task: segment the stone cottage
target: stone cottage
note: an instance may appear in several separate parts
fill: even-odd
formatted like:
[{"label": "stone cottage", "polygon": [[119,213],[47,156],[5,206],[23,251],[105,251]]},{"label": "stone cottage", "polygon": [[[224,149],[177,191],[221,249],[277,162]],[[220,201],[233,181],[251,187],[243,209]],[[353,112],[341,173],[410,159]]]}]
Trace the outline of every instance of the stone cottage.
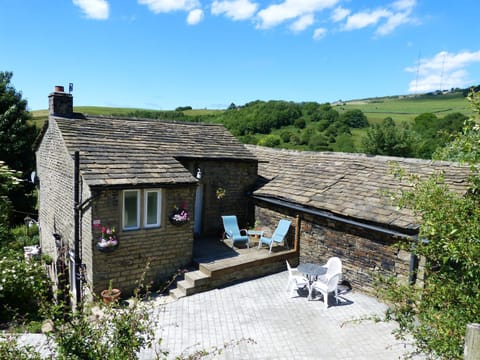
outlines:
[{"label": "stone cottage", "polygon": [[[442,171],[451,188],[461,194],[465,193],[469,168],[454,163],[342,153],[303,152],[242,145],[221,125],[112,117],[89,116],[73,112],[73,97],[59,86],[49,97],[49,118],[36,144],[37,173],[39,178],[39,220],[42,251],[51,255],[54,260],[51,272],[61,288],[69,285],[78,302],[82,281],[95,293],[108,287],[111,280],[114,287],[130,292],[145,271],[147,281],[159,282],[171,276],[176,270],[192,261],[194,237],[222,236],[221,215],[235,214],[242,226],[259,221],[265,228],[274,229],[281,218],[288,218],[293,222],[287,240],[298,252],[298,262],[323,263],[331,256],[339,256],[343,262],[343,278],[355,288],[367,292],[372,292],[373,273],[397,276],[415,282],[415,273],[421,270],[421,262],[407,250],[401,250],[398,245],[402,240],[414,244],[417,239],[419,223],[409,211],[397,209],[385,194],[389,191],[398,191],[408,186],[389,173],[392,162],[419,177]],[[277,262],[285,262],[280,255]],[[275,261],[275,251],[270,260]]]},{"label": "stone cottage", "polygon": [[240,143],[221,125],[110,117],[89,116],[73,112],[73,96],[56,86],[55,91],[49,95],[49,118],[36,144],[37,173],[39,180],[39,220],[42,251],[55,259],[51,277],[64,279],[64,286],[68,283],[79,301],[81,280],[96,294],[110,284],[127,292],[132,291],[149,263],[146,280],[157,282],[170,276],[180,267],[192,261],[194,235],[220,234],[222,230],[221,214],[236,214],[240,223],[245,224],[253,212],[252,204],[246,195],[256,181],[258,163],[256,157]]},{"label": "stone cottage", "polygon": [[449,162],[437,162],[425,160],[343,153],[282,150],[248,145],[249,149],[256,155],[259,161],[259,177],[258,188],[252,195],[256,209],[256,217],[263,225],[273,227],[280,218],[290,218],[298,227],[299,240],[298,249],[300,262],[322,263],[332,256],[339,256],[343,262],[343,278],[355,288],[368,293],[373,291],[372,274],[394,275],[414,283],[414,274],[418,266],[421,275],[421,262],[408,251],[399,249],[399,241],[414,243],[417,239],[419,223],[407,209],[399,209],[389,200],[388,192],[395,192],[409,187],[405,181],[401,182],[391,174],[390,168],[394,164],[413,174],[424,177],[434,173],[443,173],[446,182],[453,191],[463,195],[466,190],[466,180],[470,173],[469,167]]}]

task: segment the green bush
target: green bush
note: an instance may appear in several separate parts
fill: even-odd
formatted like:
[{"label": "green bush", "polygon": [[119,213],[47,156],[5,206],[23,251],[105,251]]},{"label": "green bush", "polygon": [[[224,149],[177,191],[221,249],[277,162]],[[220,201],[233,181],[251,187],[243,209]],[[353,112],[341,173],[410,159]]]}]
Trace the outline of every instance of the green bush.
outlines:
[{"label": "green bush", "polygon": [[0,309],[0,321],[5,322],[11,321],[16,316],[28,319],[34,319],[38,318],[40,309],[43,301],[48,297],[50,289],[50,284],[44,267],[42,263],[38,261],[26,261],[22,255],[14,251],[4,252],[4,256],[0,260],[0,301],[3,305]]},{"label": "green bush", "polygon": [[259,145],[264,146],[271,147],[275,147],[279,145],[280,145],[281,141],[280,137],[275,135],[267,135],[259,141]]},{"label": "green bush", "polygon": [[42,358],[33,346],[23,346],[19,345],[15,336],[11,335],[3,339],[0,336],[0,359],[5,360],[41,360]]}]

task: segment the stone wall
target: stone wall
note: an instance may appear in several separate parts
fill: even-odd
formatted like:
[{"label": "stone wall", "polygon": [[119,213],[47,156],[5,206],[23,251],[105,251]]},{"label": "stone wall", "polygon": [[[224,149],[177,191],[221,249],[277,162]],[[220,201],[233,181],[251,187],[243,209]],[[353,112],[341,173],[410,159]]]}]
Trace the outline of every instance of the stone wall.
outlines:
[{"label": "stone wall", "polygon": [[113,252],[104,253],[94,248],[101,235],[101,228],[93,227],[93,237],[85,240],[93,250],[92,265],[93,272],[91,281],[94,293],[98,293],[109,286],[110,280],[114,287],[120,288],[124,294],[130,294],[145,274],[144,286],[152,283],[156,286],[160,285],[167,280],[179,269],[189,264],[192,260],[193,244],[193,218],[185,225],[174,225],[169,222],[168,217],[174,207],[179,207],[182,203],[193,204],[195,193],[195,186],[163,189],[163,194],[161,224],[160,228],[153,228],[122,231],[122,190],[103,190],[98,198],[94,202],[92,210],[92,221],[99,220],[102,226],[116,227],[119,245]]},{"label": "stone wall", "polygon": [[42,248],[42,252],[50,255],[53,259],[57,259],[59,253],[53,237],[54,233],[59,235],[62,242],[68,247],[73,248],[74,220],[74,189],[73,172],[74,164],[73,157],[68,153],[55,121],[51,119],[48,124],[48,128],[36,153],[36,158],[37,174],[40,180],[38,221],[40,225],[39,230],[40,243]]},{"label": "stone wall", "polygon": [[374,294],[374,279],[376,275],[395,276],[406,282],[409,278],[410,260],[410,252],[402,250],[398,246],[400,240],[381,233],[351,225],[292,210],[262,202],[256,202],[256,218],[268,224],[269,219],[274,223],[283,217],[294,219],[298,214],[300,218],[299,245],[299,262],[303,263],[308,262],[323,264],[331,257],[336,256],[342,260],[343,268],[343,280],[348,281],[354,290],[359,290],[365,293]]},{"label": "stone wall", "polygon": [[[253,162],[197,159],[199,160],[183,160],[181,163],[195,175],[197,170],[200,169],[202,174],[200,182],[203,186],[202,235],[219,236],[223,233],[223,225],[221,219],[221,215],[236,215],[241,228],[254,224],[253,213],[253,204],[247,194],[251,192],[257,178],[257,163]],[[217,199],[216,192],[219,188],[225,189],[225,196],[221,199]]]}]

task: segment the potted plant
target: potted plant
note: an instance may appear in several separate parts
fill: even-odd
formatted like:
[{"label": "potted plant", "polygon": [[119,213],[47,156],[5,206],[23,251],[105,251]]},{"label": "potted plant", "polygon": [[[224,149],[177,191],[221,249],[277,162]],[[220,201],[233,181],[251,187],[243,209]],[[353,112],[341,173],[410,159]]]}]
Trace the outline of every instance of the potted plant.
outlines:
[{"label": "potted plant", "polygon": [[175,207],[173,212],[172,213],[169,217],[169,221],[174,225],[183,225],[189,222],[190,219],[188,210],[183,206],[179,208]]},{"label": "potted plant", "polygon": [[96,245],[96,248],[100,251],[104,252],[108,252],[113,250],[117,247],[119,243],[116,234],[115,227],[102,227],[101,232],[101,236],[99,240]]},{"label": "potted plant", "polygon": [[117,288],[113,288],[112,285],[112,280],[110,280],[109,287],[108,289],[102,290],[100,294],[103,300],[104,304],[110,304],[110,303],[118,301],[121,295],[121,290]]}]

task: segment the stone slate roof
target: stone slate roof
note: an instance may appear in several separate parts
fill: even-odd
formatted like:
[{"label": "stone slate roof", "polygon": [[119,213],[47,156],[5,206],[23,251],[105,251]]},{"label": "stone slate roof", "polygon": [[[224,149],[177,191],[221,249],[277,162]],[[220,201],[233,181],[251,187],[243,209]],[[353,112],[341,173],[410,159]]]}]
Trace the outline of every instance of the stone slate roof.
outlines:
[{"label": "stone slate roof", "polygon": [[178,158],[228,160],[257,161],[254,155],[237,140],[221,125],[141,119],[128,119],[91,116],[77,119],[53,117],[58,125],[69,152],[80,151],[80,170],[83,177],[90,186],[193,183],[197,181],[191,174],[178,160]]},{"label": "stone slate roof", "polygon": [[266,184],[255,191],[253,195],[280,200],[310,208],[324,211],[344,217],[357,219],[367,223],[380,224],[388,228],[415,229],[417,225],[411,213],[405,209],[400,210],[392,205],[385,192],[406,187],[406,182],[401,184],[389,172],[391,161],[396,162],[408,172],[424,176],[440,171],[444,172],[445,180],[453,191],[464,194],[466,190],[466,179],[470,173],[469,167],[449,162],[436,162],[425,160],[330,152],[306,152],[275,149],[249,145],[247,146],[259,159],[259,176],[263,177]]}]

